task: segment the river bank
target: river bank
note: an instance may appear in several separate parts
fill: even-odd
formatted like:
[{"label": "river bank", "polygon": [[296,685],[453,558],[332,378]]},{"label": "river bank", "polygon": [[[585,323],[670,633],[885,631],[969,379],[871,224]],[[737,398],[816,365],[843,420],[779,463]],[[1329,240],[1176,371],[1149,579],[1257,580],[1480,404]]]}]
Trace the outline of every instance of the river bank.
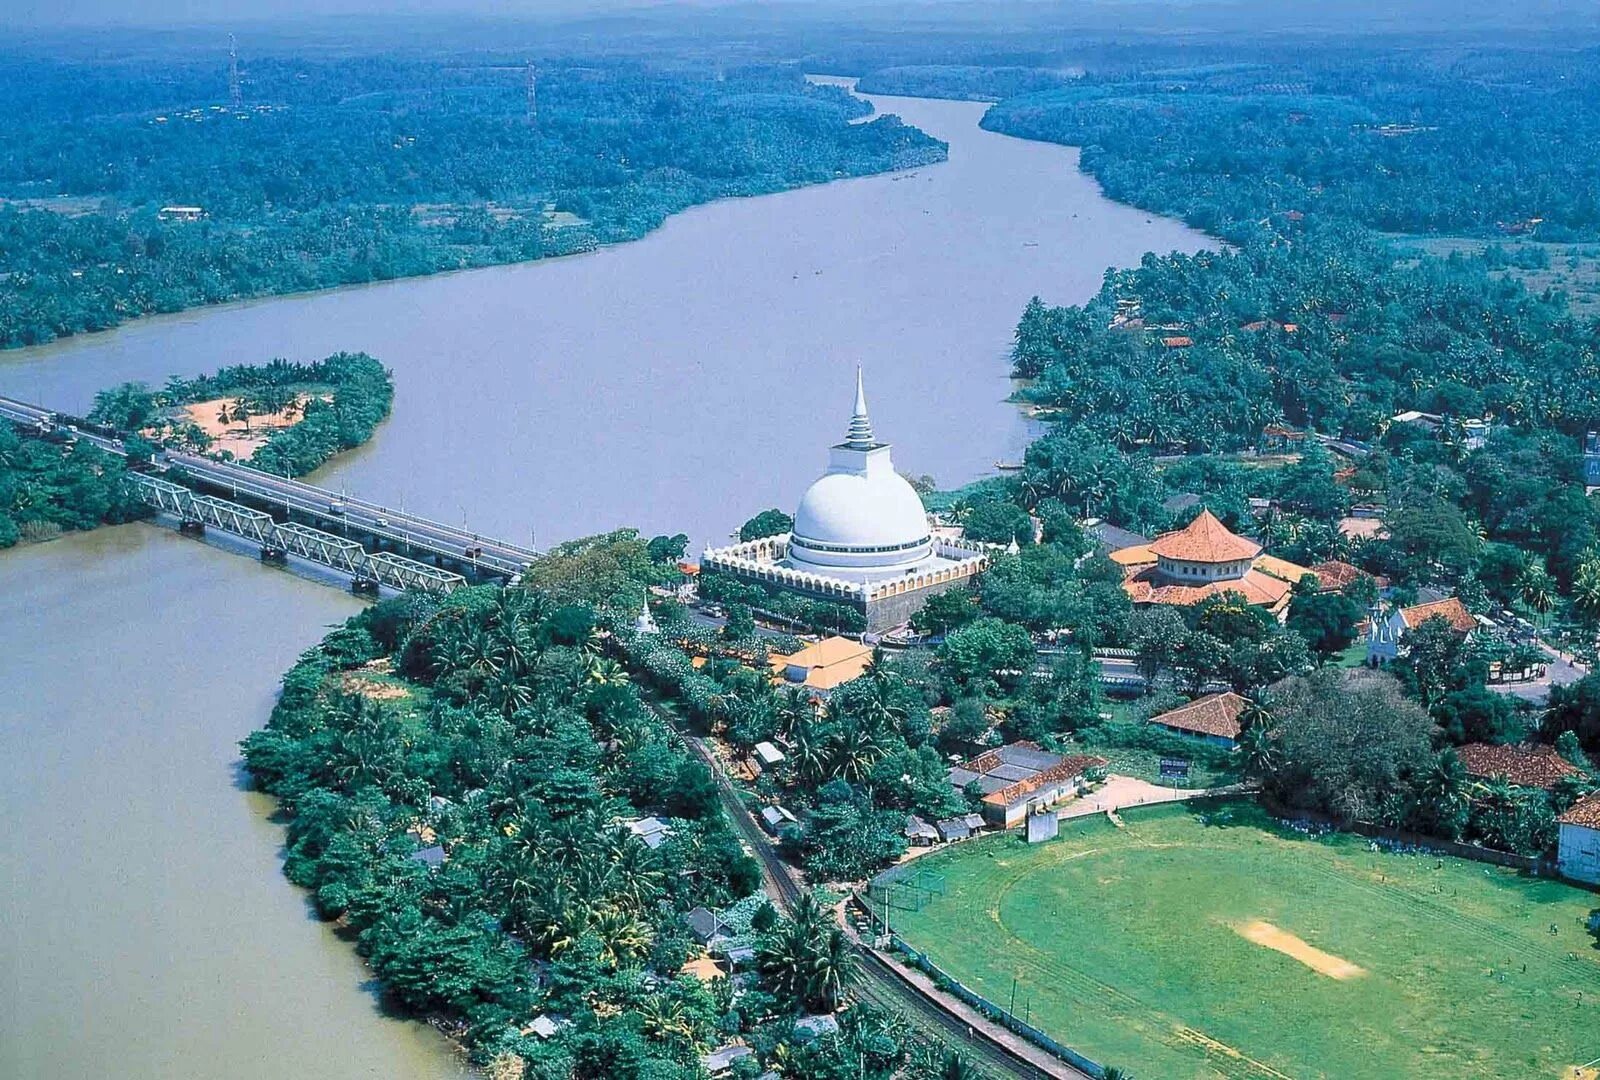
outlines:
[{"label": "river bank", "polygon": [[[950,160],[934,167],[698,207],[643,240],[585,256],[188,313],[0,358],[0,393],[82,412],[100,387],[279,355],[303,361],[348,348],[377,354],[396,374],[395,410],[378,439],[323,468],[313,479],[511,539],[549,542],[627,523],[712,541],[764,506],[789,507],[821,469],[848,416],[854,364],[865,363],[874,419],[904,468],[953,487],[1021,454],[1032,429],[1009,399],[1008,341],[1030,295],[1071,303],[1092,296],[1107,265],[1135,263],[1145,251],[1212,246],[1184,226],[1105,201],[1069,150],[980,131],[978,103],[873,98],[875,104],[951,143]],[[158,531],[131,525],[13,553],[0,567],[0,685],[24,687],[1,706],[8,762],[0,768],[0,808],[14,825],[2,851],[12,915],[0,960],[22,1003],[0,1022],[0,1074],[27,1079],[112,1072],[137,1080],[228,1072],[249,1077],[449,1076],[454,1061],[430,1031],[392,1023],[375,1010],[359,960],[324,929],[307,923],[303,899],[278,873],[280,832],[235,785],[236,740],[265,721],[281,675],[325,626],[356,609],[350,597]]]}]

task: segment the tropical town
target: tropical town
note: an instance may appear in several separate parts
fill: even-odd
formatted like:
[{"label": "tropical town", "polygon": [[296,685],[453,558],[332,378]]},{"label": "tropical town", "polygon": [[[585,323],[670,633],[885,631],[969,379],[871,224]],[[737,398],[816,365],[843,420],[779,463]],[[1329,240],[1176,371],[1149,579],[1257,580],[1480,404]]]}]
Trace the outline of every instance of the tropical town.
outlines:
[{"label": "tropical town", "polygon": [[0,1061],[5,1076],[482,1077],[488,1080],[956,1080],[1487,1076],[1600,1080],[1600,190],[1594,30],[1575,3],[1513,27],[1485,4],[1445,27],[1425,0],[1386,23],[1352,7],[1337,25],[1272,4],[1018,10],[971,22],[960,5],[770,12],[746,8],[408,16],[367,0],[332,22],[295,1],[247,32],[85,0],[81,20],[30,15],[0,56],[0,82],[30,108],[0,147],[0,721],[8,877],[16,883]]}]

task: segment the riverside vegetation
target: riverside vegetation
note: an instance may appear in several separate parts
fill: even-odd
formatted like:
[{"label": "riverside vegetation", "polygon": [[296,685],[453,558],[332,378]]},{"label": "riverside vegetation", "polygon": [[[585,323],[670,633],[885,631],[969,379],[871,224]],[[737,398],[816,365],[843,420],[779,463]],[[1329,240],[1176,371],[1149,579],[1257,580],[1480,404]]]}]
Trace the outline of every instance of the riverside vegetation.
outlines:
[{"label": "riverside vegetation", "polygon": [[[838,87],[812,86],[795,70],[759,65],[712,74],[630,60],[548,63],[537,74],[537,120],[529,118],[523,63],[486,57],[247,57],[244,107],[227,106],[224,64],[185,56],[94,64],[20,57],[0,61],[0,96],[13,103],[13,122],[0,140],[0,347],[26,345],[115,325],[130,318],[226,301],[567,254],[641,236],[681,209],[717,198],[759,193],[941,160],[945,145],[891,117],[855,124],[870,108]],[[161,212],[172,205],[197,207],[201,218]]]},{"label": "riverside vegetation", "polygon": [[[701,1075],[698,1055],[737,1036],[758,1051],[737,1075],[762,1061],[779,1063],[794,1076],[934,1079],[965,1066],[935,1049],[915,1044],[887,1017],[859,1004],[840,1018],[841,1032],[814,1039],[795,1033],[799,1014],[837,1007],[852,975],[849,947],[810,896],[786,919],[755,897],[761,874],[724,817],[710,771],[689,752],[646,687],[663,679],[646,658],[656,648],[630,630],[650,585],[674,584],[680,575],[671,553],[626,531],[560,545],[515,588],[471,587],[442,598],[408,595],[372,606],[334,631],[290,670],[268,726],[245,740],[244,757],[254,783],[277,798],[288,829],[285,871],[368,960],[390,1002],[455,1034],[495,1077],[684,1080]],[[682,969],[700,953],[684,916],[697,905],[726,910],[757,950],[756,980],[703,982]],[[649,847],[627,825],[648,813],[666,820],[671,834]]]}]

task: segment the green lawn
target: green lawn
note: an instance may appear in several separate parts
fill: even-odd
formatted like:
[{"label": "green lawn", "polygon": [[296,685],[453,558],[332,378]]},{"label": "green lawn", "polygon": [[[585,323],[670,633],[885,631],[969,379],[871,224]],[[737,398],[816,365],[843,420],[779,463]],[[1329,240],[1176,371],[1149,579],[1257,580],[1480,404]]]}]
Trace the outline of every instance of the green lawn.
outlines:
[{"label": "green lawn", "polygon": [[[966,843],[917,863],[945,874],[946,892],[918,912],[896,911],[896,930],[960,980],[1005,1007],[1016,979],[1016,1012],[1091,1057],[1148,1080],[1200,1077],[1560,1077],[1569,1067],[1600,1057],[1600,950],[1583,926],[1600,895],[1464,860],[1373,852],[1360,837],[1310,839],[1277,829],[1252,803],[1231,803],[1196,814],[1181,806],[1125,812],[1122,830],[1100,817],[1064,826],[1060,839],[1030,848],[1011,836]],[[1265,922],[1361,971],[1338,979],[1239,933],[1253,921]]]}]

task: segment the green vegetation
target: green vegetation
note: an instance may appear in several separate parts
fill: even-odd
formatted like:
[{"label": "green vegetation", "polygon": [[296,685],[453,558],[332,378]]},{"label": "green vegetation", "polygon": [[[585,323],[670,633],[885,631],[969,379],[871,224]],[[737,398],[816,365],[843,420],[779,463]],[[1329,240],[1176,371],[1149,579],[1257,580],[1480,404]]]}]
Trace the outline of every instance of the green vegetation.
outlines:
[{"label": "green vegetation", "polygon": [[64,531],[89,530],[101,524],[127,522],[142,516],[146,509],[124,486],[125,466],[122,459],[84,442],[21,438],[9,424],[0,421],[0,550],[21,542],[48,540]]},{"label": "green vegetation", "polygon": [[[1553,1077],[1593,1057],[1590,1009],[1600,989],[1600,956],[1583,930],[1594,898],[1580,889],[1462,860],[1373,850],[1366,840],[1338,834],[1312,839],[1287,831],[1247,804],[1228,804],[1193,813],[1179,807],[1124,812],[1125,829],[1098,819],[1066,825],[1059,840],[1030,848],[1011,838],[973,842],[927,858],[926,866],[945,875],[947,891],[919,911],[894,911],[897,932],[962,982],[1006,1008],[1016,979],[1015,1010],[1083,1053],[1145,1077],[1264,1076],[1252,1061],[1287,1075]],[[1240,933],[1259,920],[1361,970],[1339,979]]]},{"label": "green vegetation", "polygon": [[1017,66],[990,67],[976,65],[934,64],[882,68],[868,73],[858,81],[857,88],[861,93],[980,100],[996,100],[1063,87],[1071,84],[1073,76],[1070,72]]},{"label": "green vegetation", "polygon": [[[0,63],[0,95],[13,104],[13,119],[0,143],[0,347],[24,345],[111,326],[130,318],[217,302],[565,254],[641,236],[681,209],[721,197],[762,193],[939,160],[944,145],[890,117],[852,125],[868,106],[836,87],[811,86],[792,68],[736,68],[720,80],[703,71],[655,68],[635,60],[543,65],[539,73],[537,123],[528,121],[523,66],[474,54],[470,57],[247,57],[248,97],[241,111],[218,104],[226,89],[216,60],[187,57],[95,63],[13,58]],[[173,205],[202,208],[200,221],[159,212]]]},{"label": "green vegetation", "polygon": [[1396,53],[1274,55],[1262,62],[1103,74],[1092,73],[1071,87],[1004,101],[985,118],[985,126],[1010,134],[1085,147],[1081,165],[1119,201],[1182,217],[1192,225],[1236,239],[1247,222],[1291,212],[1361,223],[1375,229],[1413,234],[1537,229],[1541,240],[1600,239],[1600,164],[1589,150],[1600,137],[1600,121],[1591,107],[1600,85],[1591,53],[1549,49],[1483,51],[1438,62]]},{"label": "green vegetation", "polygon": [[311,472],[338,453],[364,444],[389,414],[393,399],[393,375],[368,354],[340,352],[308,365],[276,359],[265,364],[227,366],[213,375],[190,378],[172,377],[159,392],[139,383],[128,383],[97,393],[89,419],[126,431],[150,429],[162,443],[203,452],[212,444],[209,436],[180,412],[183,405],[228,398],[227,422],[249,424],[253,416],[276,414],[294,419],[292,426],[274,429],[248,459],[252,465],[277,475],[300,476]]},{"label": "green vegetation", "polygon": [[[713,779],[624,666],[650,647],[627,630],[650,585],[671,584],[680,573],[630,530],[563,544],[538,563],[519,588],[468,587],[442,599],[409,594],[371,607],[335,630],[290,670],[268,726],[244,741],[244,758],[254,783],[277,798],[288,829],[284,872],[365,956],[390,1003],[456,1034],[491,1074],[542,1080],[693,1080],[700,1054],[737,1036],[810,1077],[934,1080],[947,1063],[941,1051],[913,1044],[889,1019],[862,1005],[841,1018],[841,1032],[808,1041],[794,1034],[799,1012],[838,1007],[854,975],[851,947],[809,896],[785,919],[752,898],[761,876],[723,816]],[[695,906],[727,909],[757,948],[758,982],[735,996],[728,978],[704,983],[681,969],[700,953],[684,916]],[[650,848],[626,826],[647,813],[667,821],[671,833]],[[567,1021],[548,1039],[530,1026],[539,1015]]]}]

